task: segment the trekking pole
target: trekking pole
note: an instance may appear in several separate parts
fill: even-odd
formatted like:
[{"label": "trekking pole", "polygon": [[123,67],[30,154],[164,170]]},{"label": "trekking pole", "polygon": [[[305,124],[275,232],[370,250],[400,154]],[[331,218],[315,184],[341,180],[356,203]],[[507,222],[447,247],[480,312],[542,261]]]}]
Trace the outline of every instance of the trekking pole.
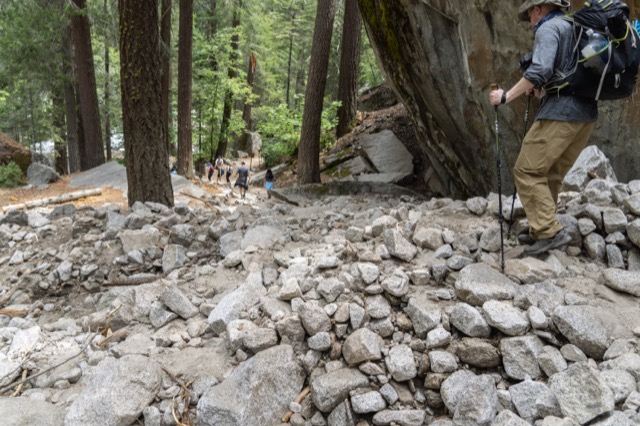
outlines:
[{"label": "trekking pole", "polygon": [[[495,121],[496,143],[496,155],[497,175],[498,185],[499,207],[499,219],[501,250],[501,272],[504,273],[504,250],[503,221],[502,202],[501,179],[501,163],[500,158],[499,135],[499,121],[498,106],[495,106]],[[492,91],[498,89],[498,85],[494,83],[490,85]]]},{"label": "trekking pole", "polygon": [[[524,130],[522,135],[520,147],[521,147],[527,132],[528,128],[528,119],[531,101],[531,96],[527,96],[527,103],[525,112],[524,125]],[[514,192],[511,205],[510,215],[507,235],[509,238],[511,234],[511,230],[513,223],[513,212],[516,198],[517,194],[517,188],[514,181]]]}]

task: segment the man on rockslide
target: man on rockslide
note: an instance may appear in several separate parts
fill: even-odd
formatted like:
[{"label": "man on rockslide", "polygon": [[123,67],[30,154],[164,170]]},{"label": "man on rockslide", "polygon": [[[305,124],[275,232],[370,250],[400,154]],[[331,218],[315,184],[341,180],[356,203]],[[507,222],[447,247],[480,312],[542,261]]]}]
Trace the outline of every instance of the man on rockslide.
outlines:
[{"label": "man on rockslide", "polygon": [[524,255],[538,255],[552,249],[564,246],[572,240],[556,217],[558,195],[564,177],[586,145],[598,116],[597,101],[568,95],[545,94],[544,87],[551,82],[561,79],[575,67],[576,56],[572,53],[574,38],[572,24],[565,19],[554,19],[562,16],[570,3],[566,0],[527,0],[521,6],[518,13],[518,19],[528,22],[535,34],[534,46],[531,65],[525,70],[521,79],[508,91],[500,89],[490,91],[490,103],[495,106],[511,102],[523,94],[543,97],[535,121],[525,136],[514,170],[515,183],[530,226],[529,234],[531,246],[525,249]]}]

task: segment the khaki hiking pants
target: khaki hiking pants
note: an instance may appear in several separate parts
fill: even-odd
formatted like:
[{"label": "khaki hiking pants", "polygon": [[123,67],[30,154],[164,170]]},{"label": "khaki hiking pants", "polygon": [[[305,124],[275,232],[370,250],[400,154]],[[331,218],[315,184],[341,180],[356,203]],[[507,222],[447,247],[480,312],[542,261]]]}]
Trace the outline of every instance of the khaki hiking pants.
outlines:
[{"label": "khaki hiking pants", "polygon": [[535,240],[551,238],[563,228],[556,216],[558,194],[564,177],[573,165],[579,155],[586,145],[595,123],[580,123],[545,120],[541,120],[534,123],[524,139],[514,170],[515,183],[530,226],[530,234]]}]

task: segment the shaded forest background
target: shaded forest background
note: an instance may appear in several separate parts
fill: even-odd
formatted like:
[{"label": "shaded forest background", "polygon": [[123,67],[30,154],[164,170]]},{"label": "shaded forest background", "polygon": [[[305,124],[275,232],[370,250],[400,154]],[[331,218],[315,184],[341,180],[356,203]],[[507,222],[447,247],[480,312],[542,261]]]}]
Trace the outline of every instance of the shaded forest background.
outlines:
[{"label": "shaded forest background", "polygon": [[[358,6],[355,0],[322,0],[315,2],[299,0],[168,0],[141,2],[153,6],[145,13],[156,13],[155,35],[149,38],[149,17],[136,26],[123,25],[123,17],[142,13],[139,2],[122,0],[25,0],[20,2],[0,0],[0,130],[36,153],[43,153],[52,140],[55,144],[57,172],[66,173],[88,169],[116,157],[124,147],[123,107],[125,120],[145,109],[153,109],[139,98],[128,106],[120,91],[128,85],[121,80],[124,54],[132,61],[145,62],[145,49],[137,52],[131,43],[123,45],[123,35],[135,28],[147,39],[156,37],[160,54],[152,68],[158,68],[163,97],[160,101],[162,121],[159,136],[167,146],[169,155],[178,156],[178,171],[189,176],[194,163],[230,153],[238,148],[248,150],[248,132],[259,132],[263,141],[262,154],[269,165],[295,153],[300,137],[317,11],[321,7],[331,7],[330,15],[325,13],[316,21],[330,24],[328,38],[326,86],[321,93],[321,148],[330,145],[335,138],[335,128],[338,123],[340,56],[343,39],[358,43],[356,78],[358,90],[378,85],[383,79],[361,24],[345,27],[345,11]],[[342,122],[341,132],[348,130],[348,123]],[[154,140],[145,142],[147,146],[157,144]],[[179,152],[188,143],[188,151]]]}]

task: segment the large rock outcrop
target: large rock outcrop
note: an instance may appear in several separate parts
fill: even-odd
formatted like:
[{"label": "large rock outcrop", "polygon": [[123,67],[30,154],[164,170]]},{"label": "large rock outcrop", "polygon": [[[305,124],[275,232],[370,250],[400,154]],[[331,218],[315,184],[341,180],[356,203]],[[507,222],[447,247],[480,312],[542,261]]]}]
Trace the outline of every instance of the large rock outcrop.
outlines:
[{"label": "large rock outcrop", "polygon": [[[495,113],[488,101],[488,93],[491,82],[510,88],[521,76],[518,65],[519,58],[532,48],[532,35],[526,24],[517,22],[517,9],[522,2],[450,0],[358,0],[369,38],[388,80],[413,118],[424,153],[452,196],[482,195],[497,188]],[[631,180],[640,166],[640,154],[631,148],[639,142],[637,124],[640,120],[640,110],[631,98],[623,101],[601,103],[601,115],[590,141],[600,146],[610,159],[619,178],[623,181]],[[521,99],[500,108],[500,149],[503,168],[502,174],[503,188],[512,189],[511,169],[517,156],[524,124],[525,100]],[[529,123],[531,125],[537,104],[536,99],[532,103]],[[628,0],[633,16],[636,1]]]},{"label": "large rock outcrop", "polygon": [[0,165],[5,165],[13,161],[20,167],[25,175],[31,162],[31,152],[26,148],[4,134],[0,132]]}]

